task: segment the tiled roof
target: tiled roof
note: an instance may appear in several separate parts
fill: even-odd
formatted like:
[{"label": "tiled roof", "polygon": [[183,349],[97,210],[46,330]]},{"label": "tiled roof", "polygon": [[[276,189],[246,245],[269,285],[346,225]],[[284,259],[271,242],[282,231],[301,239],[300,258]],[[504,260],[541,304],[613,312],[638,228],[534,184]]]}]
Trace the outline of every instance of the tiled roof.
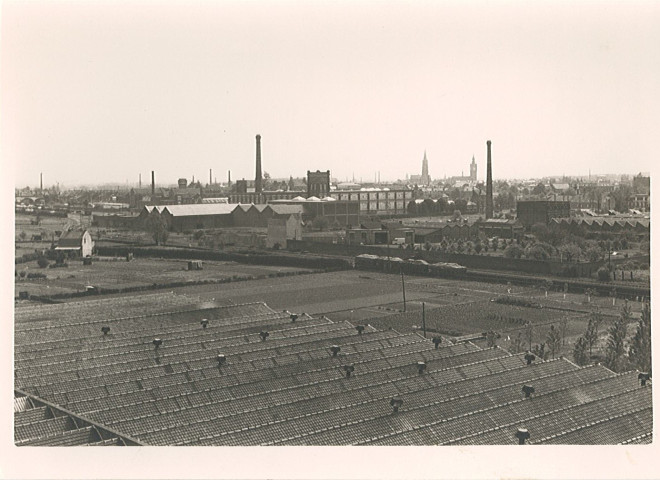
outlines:
[{"label": "tiled roof", "polygon": [[[522,354],[512,355],[499,348],[482,349],[469,342],[453,344],[445,340],[438,348],[420,335],[377,330],[368,326],[360,333],[351,323],[274,311],[262,303],[223,306],[204,304],[198,299],[168,293],[16,309],[15,382],[21,393],[15,401],[15,441],[20,445],[117,445],[132,441],[155,445],[343,445],[516,444],[515,431],[522,426],[530,431],[530,443],[636,443],[651,438],[651,388],[639,386],[635,373],[617,375],[602,366],[579,367],[563,359],[527,365]],[[522,385],[534,386],[533,398],[523,398]],[[396,396],[404,401],[396,413],[389,401]],[[333,345],[341,349],[333,355]]]}]

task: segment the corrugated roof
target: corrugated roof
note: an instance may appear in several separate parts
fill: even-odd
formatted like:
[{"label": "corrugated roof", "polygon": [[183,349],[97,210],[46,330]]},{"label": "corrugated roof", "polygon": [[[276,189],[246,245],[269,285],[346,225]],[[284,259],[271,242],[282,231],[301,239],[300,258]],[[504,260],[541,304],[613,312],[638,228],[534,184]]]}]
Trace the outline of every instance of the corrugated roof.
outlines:
[{"label": "corrugated roof", "polygon": [[224,215],[230,215],[238,206],[238,204],[191,204],[189,205],[168,205],[163,207],[161,213],[166,211],[175,217],[190,216]]},{"label": "corrugated roof", "polygon": [[303,209],[302,205],[277,205],[269,204],[269,206],[275,214],[280,215],[284,215],[301,214],[303,213]]}]

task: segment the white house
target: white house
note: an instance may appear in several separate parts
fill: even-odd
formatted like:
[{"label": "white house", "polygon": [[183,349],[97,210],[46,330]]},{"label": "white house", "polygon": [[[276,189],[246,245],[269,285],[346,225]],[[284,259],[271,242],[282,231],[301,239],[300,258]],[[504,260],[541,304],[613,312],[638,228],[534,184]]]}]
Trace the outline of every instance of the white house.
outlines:
[{"label": "white house", "polygon": [[66,232],[61,236],[55,249],[56,251],[60,251],[68,253],[74,253],[79,255],[82,257],[88,257],[92,255],[94,244],[93,240],[89,231],[85,230],[86,231],[72,231]]}]

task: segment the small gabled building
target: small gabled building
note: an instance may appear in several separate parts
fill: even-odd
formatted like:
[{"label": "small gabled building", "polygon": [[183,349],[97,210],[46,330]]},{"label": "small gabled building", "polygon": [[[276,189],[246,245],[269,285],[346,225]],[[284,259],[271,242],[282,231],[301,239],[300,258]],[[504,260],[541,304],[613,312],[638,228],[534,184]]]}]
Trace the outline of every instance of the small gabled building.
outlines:
[{"label": "small gabled building", "polygon": [[86,230],[82,231],[71,231],[63,233],[58,241],[55,251],[69,254],[71,256],[90,257],[93,251],[94,243],[90,233]]}]

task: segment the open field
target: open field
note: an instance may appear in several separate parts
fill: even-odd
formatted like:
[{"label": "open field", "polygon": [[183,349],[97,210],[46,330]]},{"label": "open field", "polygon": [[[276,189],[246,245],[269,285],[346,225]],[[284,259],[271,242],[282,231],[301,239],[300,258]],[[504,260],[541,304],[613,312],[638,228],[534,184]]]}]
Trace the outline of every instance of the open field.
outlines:
[{"label": "open field", "polygon": [[286,273],[290,272],[311,271],[303,268],[293,267],[249,265],[232,262],[203,262],[203,270],[188,271],[186,260],[136,258],[129,262],[122,260],[96,261],[90,266],[84,266],[80,260],[71,260],[68,267],[40,269],[34,261],[16,266],[19,272],[25,269],[29,272],[38,272],[46,275],[47,279],[17,279],[15,283],[15,292],[26,291],[34,295],[48,295],[84,291],[86,286],[91,285],[104,289],[136,287],[177,282],[189,282],[222,280],[227,278],[266,275],[281,272]]},{"label": "open field", "polygon": [[[560,353],[571,356],[574,342],[585,331],[589,311],[598,310],[605,315],[600,334],[604,337],[623,301],[617,300],[615,306],[609,297],[591,297],[590,302],[584,295],[549,292],[547,298],[545,292],[513,286],[411,276],[405,277],[406,299],[406,313],[402,313],[403,307],[400,276],[358,271],[344,271],[281,279],[268,279],[234,284],[179,288],[174,291],[239,303],[262,300],[274,308],[327,316],[335,321],[346,320],[356,323],[367,323],[379,329],[392,328],[401,332],[422,331],[422,302],[425,303],[427,329],[440,331],[444,335],[478,334],[492,329],[502,335],[497,344],[510,349],[521,331],[524,348],[529,347],[522,321],[532,321],[532,344],[544,342],[552,324],[558,329],[562,318],[568,319],[564,345]],[[530,308],[496,303],[491,300],[504,295],[530,300],[545,308]],[[643,305],[639,302],[630,302],[634,313],[638,313]]]},{"label": "open field", "polygon": [[[273,308],[325,315],[334,320],[365,321],[379,328],[394,328],[401,331],[416,331],[421,325],[421,302],[425,303],[427,315],[427,327],[432,328],[438,322],[438,329],[465,334],[481,332],[492,329],[515,336],[522,327],[519,319],[537,324],[537,340],[543,341],[550,325],[565,317],[570,319],[567,336],[576,336],[582,333],[586,324],[585,316],[591,311],[598,310],[606,316],[606,325],[619,311],[623,300],[616,300],[616,306],[609,297],[591,297],[590,301],[582,294],[545,293],[537,290],[495,284],[406,276],[405,281],[407,315],[401,315],[403,304],[401,276],[351,271],[343,271],[296,277],[258,280],[240,283],[176,288],[176,292],[194,294],[208,299],[229,300],[237,303],[264,301]],[[495,303],[490,300],[507,295],[540,303],[545,308],[529,308]],[[631,302],[633,312],[639,312],[642,306],[641,302]],[[500,320],[494,321],[492,315],[499,315]]]},{"label": "open field", "polygon": [[[501,334],[497,344],[512,349],[517,338],[521,339],[523,348],[528,348],[529,340],[524,325],[526,321],[532,322],[532,344],[544,342],[552,324],[559,329],[562,318],[568,320],[562,354],[571,357],[574,341],[585,332],[589,312],[596,310],[605,315],[600,336],[604,338],[623,301],[617,300],[615,305],[610,297],[591,297],[590,302],[585,295],[543,291],[507,285],[413,276],[405,276],[406,310],[404,314],[402,284],[400,275],[355,271],[342,271],[307,275],[257,279],[249,281],[179,287],[167,290],[181,295],[194,296],[204,302],[208,301],[220,304],[264,302],[274,309],[327,316],[334,321],[347,320],[354,323],[366,323],[383,330],[392,329],[402,332],[422,332],[422,302],[425,306],[428,337],[436,331],[445,336],[471,335],[493,330]],[[110,286],[173,281],[212,279],[235,275],[254,275],[294,269],[236,264],[231,262],[204,262],[204,270],[187,272],[185,261],[137,259],[131,262],[97,262],[91,267],[76,266],[52,271],[80,272],[78,278],[47,281],[47,288],[74,289],[88,283]],[[504,296],[530,301],[543,308],[535,308],[497,303],[493,300]],[[635,316],[642,309],[642,302],[630,302]],[[28,282],[19,282],[17,290],[22,289]],[[139,291],[127,296],[145,295]]]}]

